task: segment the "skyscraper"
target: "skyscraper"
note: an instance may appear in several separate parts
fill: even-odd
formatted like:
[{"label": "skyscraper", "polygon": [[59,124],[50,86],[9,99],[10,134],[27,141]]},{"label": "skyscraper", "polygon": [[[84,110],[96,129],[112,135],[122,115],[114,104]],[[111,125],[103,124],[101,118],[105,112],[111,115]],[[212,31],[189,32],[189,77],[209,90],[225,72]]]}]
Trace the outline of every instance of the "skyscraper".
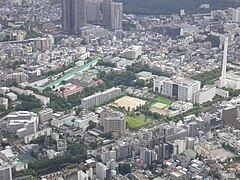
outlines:
[{"label": "skyscraper", "polygon": [[114,30],[120,30],[122,29],[123,17],[123,4],[118,2],[112,2],[111,5],[111,29]]},{"label": "skyscraper", "polygon": [[87,0],[86,3],[86,18],[87,22],[92,23],[96,23],[100,22],[100,0]]},{"label": "skyscraper", "polygon": [[85,26],[86,22],[86,0],[62,0],[62,16],[63,30],[67,32],[67,33],[74,34],[79,32],[79,28]]},{"label": "skyscraper", "polygon": [[103,0],[102,7],[103,23],[104,26],[106,27],[110,27],[111,25],[111,6],[112,0]]}]

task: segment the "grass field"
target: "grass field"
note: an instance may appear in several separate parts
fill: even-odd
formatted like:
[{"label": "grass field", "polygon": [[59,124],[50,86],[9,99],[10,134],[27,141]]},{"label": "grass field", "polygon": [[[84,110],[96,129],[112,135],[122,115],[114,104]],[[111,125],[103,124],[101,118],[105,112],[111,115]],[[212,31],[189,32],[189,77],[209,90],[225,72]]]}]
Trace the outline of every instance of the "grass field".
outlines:
[{"label": "grass field", "polygon": [[138,98],[127,96],[125,96],[121,98],[116,100],[114,103],[117,107],[125,107],[125,109],[128,109],[129,106],[130,110],[136,109],[137,106],[143,105],[147,102],[146,101]]},{"label": "grass field", "polygon": [[172,100],[162,97],[157,97],[159,98],[154,98],[154,100],[160,102],[158,103],[162,103],[168,105],[172,104],[174,102]]},{"label": "grass field", "polygon": [[131,129],[136,129],[134,130],[140,129],[140,128],[148,125],[152,123],[152,120],[148,118],[145,120],[145,117],[141,116],[136,117],[130,116],[126,116],[127,124],[128,122],[128,127]]}]

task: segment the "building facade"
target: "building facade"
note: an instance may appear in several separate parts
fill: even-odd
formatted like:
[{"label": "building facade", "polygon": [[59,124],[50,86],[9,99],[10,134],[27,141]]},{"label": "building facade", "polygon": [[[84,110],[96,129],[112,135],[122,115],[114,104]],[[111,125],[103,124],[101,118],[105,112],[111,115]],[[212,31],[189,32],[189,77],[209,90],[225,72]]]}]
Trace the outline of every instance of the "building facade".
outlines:
[{"label": "building facade", "polygon": [[175,98],[182,101],[192,101],[194,93],[201,89],[201,82],[199,81],[194,80],[186,78],[178,77],[180,78],[175,78],[159,77],[155,77],[154,80],[153,91],[156,92],[157,92],[163,95],[171,98]]},{"label": "building facade", "polygon": [[6,116],[1,124],[1,128],[9,132],[15,133],[19,138],[23,138],[23,137],[36,132],[38,128],[39,120],[38,116],[35,113],[27,111],[19,111],[10,114]]},{"label": "building facade", "polygon": [[124,135],[125,133],[126,125],[126,121],[123,113],[115,111],[112,110],[107,108],[108,109],[104,109],[101,113],[101,118],[100,123],[103,128],[105,132],[112,132],[116,137],[120,137]]},{"label": "building facade", "polygon": [[63,30],[67,32],[67,33],[74,34],[79,32],[79,28],[85,26],[86,24],[86,0],[62,0],[62,22],[63,22],[62,26]]},{"label": "building facade", "polygon": [[86,97],[81,100],[81,104],[82,108],[86,109],[96,106],[98,106],[111,100],[119,96],[120,94],[121,96],[121,88],[113,88],[109,89],[105,91],[100,93],[96,93],[93,95]]},{"label": "building facade", "polygon": [[114,30],[120,30],[122,29],[123,21],[123,4],[118,2],[112,2],[111,5],[111,29]]}]

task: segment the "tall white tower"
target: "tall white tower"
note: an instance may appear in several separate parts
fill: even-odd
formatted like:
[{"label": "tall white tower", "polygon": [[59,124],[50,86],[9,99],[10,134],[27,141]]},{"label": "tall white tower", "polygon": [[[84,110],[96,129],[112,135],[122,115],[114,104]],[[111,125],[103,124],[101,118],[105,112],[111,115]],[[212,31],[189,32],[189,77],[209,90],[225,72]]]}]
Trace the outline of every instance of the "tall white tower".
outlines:
[{"label": "tall white tower", "polygon": [[222,73],[220,79],[220,88],[225,87],[226,87],[227,83],[226,85],[226,70],[227,62],[228,46],[228,38],[229,37],[225,36],[224,41],[224,51],[222,65]]}]

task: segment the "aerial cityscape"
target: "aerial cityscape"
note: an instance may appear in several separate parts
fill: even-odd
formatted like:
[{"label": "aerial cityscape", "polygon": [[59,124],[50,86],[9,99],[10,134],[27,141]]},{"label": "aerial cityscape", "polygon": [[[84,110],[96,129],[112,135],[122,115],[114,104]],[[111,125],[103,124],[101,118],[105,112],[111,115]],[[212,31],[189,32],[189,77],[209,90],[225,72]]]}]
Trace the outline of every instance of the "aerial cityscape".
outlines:
[{"label": "aerial cityscape", "polygon": [[172,180],[230,180],[240,179],[240,0],[88,0],[0,0],[0,180]]}]

